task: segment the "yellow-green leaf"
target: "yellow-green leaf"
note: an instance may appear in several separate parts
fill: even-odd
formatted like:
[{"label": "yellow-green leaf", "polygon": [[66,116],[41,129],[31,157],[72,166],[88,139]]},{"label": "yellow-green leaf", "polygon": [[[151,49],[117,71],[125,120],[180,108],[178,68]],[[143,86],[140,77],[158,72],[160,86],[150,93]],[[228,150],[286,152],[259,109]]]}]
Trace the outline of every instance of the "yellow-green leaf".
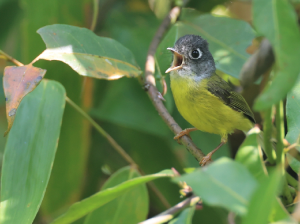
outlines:
[{"label": "yellow-green leaf", "polygon": [[37,59],[54,60],[58,60],[67,64],[75,70],[78,74],[95,78],[112,80],[120,78],[124,76],[129,77],[135,77],[141,74],[141,71],[134,58],[132,52],[118,42],[112,39],[98,36],[91,31],[85,28],[81,28],[68,25],[56,24],[43,27],[37,31],[41,36],[46,44],[47,48]]}]

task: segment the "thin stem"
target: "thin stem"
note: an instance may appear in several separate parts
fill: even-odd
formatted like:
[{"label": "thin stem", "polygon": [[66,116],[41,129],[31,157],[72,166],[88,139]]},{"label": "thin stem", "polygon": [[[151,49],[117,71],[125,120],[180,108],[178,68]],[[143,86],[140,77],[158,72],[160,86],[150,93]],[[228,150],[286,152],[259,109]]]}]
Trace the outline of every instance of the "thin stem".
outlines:
[{"label": "thin stem", "polygon": [[140,224],[155,224],[164,223],[174,218],[175,214],[190,206],[194,205],[201,200],[200,199],[198,196],[192,196],[177,204],[171,208],[162,213],[161,213],[158,215],[149,219],[139,223]]},{"label": "thin stem", "polygon": [[282,165],[282,166],[284,172],[284,165],[283,167],[284,161],[284,155],[283,151],[284,147],[283,141],[284,137],[284,122],[283,103],[281,100],[276,106],[276,112],[275,119],[277,131],[277,137],[276,156],[276,163]]},{"label": "thin stem", "polygon": [[[147,58],[145,65],[145,81],[140,76],[140,82],[146,87],[147,93],[151,100],[154,106],[164,121],[174,133],[176,135],[182,131],[181,127],[179,126],[170,114],[162,102],[160,98],[160,94],[155,86],[155,80],[154,76],[155,66],[155,58],[154,56],[157,48],[164,34],[171,24],[176,21],[180,13],[180,7],[174,7],[169,14],[163,21],[152,40],[148,51]],[[181,139],[182,144],[186,147],[189,152],[200,162],[205,155],[200,149],[198,149],[191,139],[184,135]]]},{"label": "thin stem", "polygon": [[90,29],[92,31],[94,31],[96,26],[99,12],[99,0],[93,0],[93,18],[92,23]]},{"label": "thin stem", "polygon": [[284,150],[283,152],[284,146],[283,142],[284,136],[284,116],[283,101],[280,101],[276,106],[276,112],[275,119],[277,131],[277,136],[276,155],[276,161],[277,165],[281,167],[282,175],[284,177],[283,182],[283,188],[282,193],[286,203],[289,204],[293,202],[293,200],[287,181],[285,175],[285,170],[284,165],[285,159]]},{"label": "thin stem", "polygon": [[[132,166],[137,168],[143,176],[145,174],[142,170],[138,168],[138,166],[135,162],[126,152],[110,135],[93,120],[90,116],[77,105],[73,102],[70,98],[66,97],[66,102],[68,103],[84,117],[88,120],[93,127],[104,137],[105,137],[114,149]],[[155,185],[154,183],[150,182],[148,184],[151,189],[156,195],[160,200],[166,208],[167,208],[171,207],[169,203],[164,196]]]},{"label": "thin stem", "polygon": [[[152,182],[148,182],[147,184],[154,193],[159,199],[166,208],[170,208],[171,206],[167,199],[166,199],[162,193],[156,186],[154,183],[155,182],[150,181]],[[146,174],[140,169],[141,174],[144,175]]]},{"label": "thin stem", "polygon": [[133,166],[137,168],[138,168],[138,166],[134,161],[119,144],[102,128],[84,111],[70,99],[71,98],[66,97],[66,102],[76,110],[84,117],[88,120],[93,127],[104,137],[105,137],[114,149],[129,163]]},{"label": "thin stem", "polygon": [[3,55],[5,58],[5,60],[10,61],[16,65],[18,66],[22,66],[25,64],[23,64],[17,60],[12,57],[1,50],[0,51],[0,55]]},{"label": "thin stem", "polygon": [[272,108],[270,108],[266,110],[264,114],[265,115],[264,118],[263,128],[264,132],[264,140],[263,138],[264,144],[263,149],[268,158],[269,163],[272,165],[276,164],[275,163],[275,159],[274,152],[271,142],[273,126],[272,121]]}]

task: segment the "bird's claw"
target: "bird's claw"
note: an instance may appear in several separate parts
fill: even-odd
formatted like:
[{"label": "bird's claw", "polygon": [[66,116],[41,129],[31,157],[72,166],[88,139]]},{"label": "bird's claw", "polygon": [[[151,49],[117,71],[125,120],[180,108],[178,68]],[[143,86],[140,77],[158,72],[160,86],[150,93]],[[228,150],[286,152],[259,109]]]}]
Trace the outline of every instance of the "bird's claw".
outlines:
[{"label": "bird's claw", "polygon": [[200,160],[199,165],[203,166],[202,167],[206,165],[207,163],[211,161],[212,153],[209,153],[207,156],[203,157],[201,161]]}]

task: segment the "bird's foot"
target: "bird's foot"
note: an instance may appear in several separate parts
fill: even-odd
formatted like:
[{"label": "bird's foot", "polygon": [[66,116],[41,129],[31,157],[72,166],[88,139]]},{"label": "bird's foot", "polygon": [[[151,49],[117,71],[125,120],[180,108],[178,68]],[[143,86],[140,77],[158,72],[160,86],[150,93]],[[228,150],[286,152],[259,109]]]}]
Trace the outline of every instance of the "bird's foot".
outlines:
[{"label": "bird's foot", "polygon": [[203,166],[202,167],[206,165],[207,163],[211,161],[211,158],[213,154],[213,152],[208,153],[205,157],[201,158],[203,159],[199,162],[199,165]]},{"label": "bird's foot", "polygon": [[203,166],[207,165],[207,162],[208,164],[211,160],[212,155],[222,146],[227,142],[227,139],[223,139],[225,140],[222,140],[220,144],[213,150],[204,157],[202,159],[199,163],[199,165]]},{"label": "bird's foot", "polygon": [[185,129],[179,133],[174,137],[174,141],[175,140],[179,141],[180,138],[185,135],[189,137],[190,139],[191,137],[189,133],[198,129],[194,128],[188,128],[186,129]]}]

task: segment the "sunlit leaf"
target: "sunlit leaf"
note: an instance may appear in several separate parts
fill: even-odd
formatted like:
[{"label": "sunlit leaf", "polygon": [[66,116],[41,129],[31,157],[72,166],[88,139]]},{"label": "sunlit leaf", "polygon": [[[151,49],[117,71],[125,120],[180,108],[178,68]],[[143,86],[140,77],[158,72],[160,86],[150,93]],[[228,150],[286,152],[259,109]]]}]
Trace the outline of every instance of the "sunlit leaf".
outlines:
[{"label": "sunlit leaf", "polygon": [[[286,109],[286,118],[287,120],[288,132],[285,138],[291,144],[296,143],[299,141],[300,129],[300,113],[299,115],[300,107],[300,79],[298,79],[297,83],[287,96]],[[289,164],[293,170],[297,173],[299,172],[300,168],[300,162],[296,159],[291,156],[291,155],[287,154],[289,159]],[[297,149],[300,153],[300,149],[298,145]]]},{"label": "sunlit leaf", "polygon": [[57,146],[65,103],[65,91],[63,87],[60,83],[53,81],[43,81],[33,92],[29,94],[22,100],[17,113],[14,124],[8,137],[5,149],[2,171],[1,184],[0,224],[18,224],[16,223],[28,224],[32,223],[37,213],[43,198],[49,179],[52,167]]},{"label": "sunlit leaf", "polygon": [[18,67],[14,66],[9,66],[5,68],[4,72],[3,83],[6,100],[6,111],[8,123],[8,128],[4,135],[7,135],[11,128],[13,124],[18,107],[24,96],[25,96],[36,88],[44,76],[46,72],[46,70],[40,68],[34,67],[31,65],[26,65]]},{"label": "sunlit leaf", "polygon": [[[89,140],[90,128],[85,118],[67,104],[64,113],[59,142],[50,178],[42,204],[39,212],[39,216],[46,220],[51,220],[59,214],[72,204],[80,199],[85,185],[86,167],[89,150]],[[87,13],[84,9],[91,7],[92,1],[53,0],[49,1],[29,0],[22,0],[22,4],[17,0],[14,8],[18,5],[21,9],[21,15],[18,17],[16,27],[12,29],[13,33],[9,39],[10,42],[14,41],[14,47],[21,53],[17,54],[9,51],[11,55],[23,62],[28,62],[37,57],[45,48],[45,44],[40,36],[35,32],[40,28],[50,24],[59,23],[79,26],[83,26],[87,25],[86,17]],[[83,86],[89,82],[83,82],[84,77],[79,75],[66,64],[59,61],[49,61],[41,60],[36,63],[36,66],[47,69],[46,79],[56,80],[61,83],[65,88],[69,98],[81,107],[92,101],[91,94],[94,88],[83,88]]]},{"label": "sunlit leaf", "polygon": [[[39,216],[46,220],[51,220],[76,201],[80,200],[85,182],[86,172],[86,167],[89,150],[89,133],[90,128],[84,117],[67,104],[64,113],[59,142],[50,178],[42,204],[39,212]],[[14,41],[14,47],[21,53],[17,54],[9,51],[11,55],[23,62],[28,62],[37,57],[45,48],[45,44],[40,36],[35,32],[40,28],[50,24],[59,23],[79,26],[83,26],[87,25],[86,17],[87,13],[84,9],[89,8],[93,1],[52,0],[51,1],[29,0],[22,0],[21,5],[17,0],[14,7],[18,5],[21,9],[20,17],[17,20],[16,27],[11,29],[13,32],[9,39],[8,43]],[[92,101],[91,94],[94,88],[83,88],[83,86],[89,82],[83,82],[83,77],[79,75],[66,64],[59,61],[50,61],[41,60],[36,63],[36,66],[47,69],[46,79],[56,80],[61,83],[66,90],[68,97],[78,105],[81,106]]]},{"label": "sunlit leaf", "polygon": [[55,25],[50,25],[42,28],[37,31],[41,36],[46,44],[47,48],[39,57],[39,59],[52,60],[59,60],[71,66],[75,71],[81,75],[96,78],[112,80],[120,78],[124,76],[131,77],[135,77],[142,73],[137,65],[131,52],[126,48],[116,41],[112,39],[98,36],[88,29],[67,25],[57,24]]},{"label": "sunlit leaf", "polygon": [[247,207],[251,196],[253,192],[257,186],[257,182],[247,169],[241,164],[237,162],[231,160],[227,158],[223,158],[216,161],[210,165],[206,167],[199,169],[192,173],[183,175],[181,177],[174,179],[177,181],[184,181],[191,187],[196,195],[200,196],[203,201],[207,204],[216,206],[220,206],[234,212],[238,214],[245,215],[247,211]]},{"label": "sunlit leaf", "polygon": [[93,211],[99,207],[105,204],[122,195],[124,192],[133,188],[140,184],[146,183],[155,179],[165,177],[172,177],[173,175],[172,171],[168,170],[159,173],[135,178],[124,182],[116,186],[99,192],[83,200],[72,205],[67,211],[67,212],[62,215],[52,222],[51,224],[57,224],[70,223],[84,216]]},{"label": "sunlit leaf", "polygon": [[300,33],[298,25],[298,19],[294,9],[290,4],[289,1],[283,0],[264,1],[256,0],[253,3],[253,23],[258,33],[268,39],[272,45],[275,53],[276,61],[275,76],[270,84],[259,97],[256,101],[254,108],[257,110],[263,110],[269,108],[274,104],[284,98],[291,88],[295,85],[298,75],[300,72],[300,65],[299,61],[300,55]]},{"label": "sunlit leaf", "polygon": [[239,78],[239,73],[243,65],[250,55],[246,52],[246,48],[251,45],[252,40],[255,36],[251,26],[246,22],[224,17],[218,17],[208,14],[201,14],[195,10],[189,9],[184,9],[180,18],[180,21],[175,24],[169,31],[157,49],[156,56],[161,71],[163,72],[170,66],[172,58],[170,52],[165,48],[174,46],[174,44],[178,38],[187,34],[194,34],[199,35],[209,42],[209,49],[215,60],[217,69],[236,78]]},{"label": "sunlit leaf", "polygon": [[[135,224],[143,220],[147,217],[149,202],[147,189],[145,184],[141,184],[130,190],[126,192],[119,197],[99,208],[94,211],[88,215],[84,223],[87,224],[94,224],[100,221],[107,224]],[[136,177],[141,177],[137,170],[130,167],[124,167],[112,175],[106,182],[103,186],[101,190],[104,190],[113,187],[126,181]]]}]

